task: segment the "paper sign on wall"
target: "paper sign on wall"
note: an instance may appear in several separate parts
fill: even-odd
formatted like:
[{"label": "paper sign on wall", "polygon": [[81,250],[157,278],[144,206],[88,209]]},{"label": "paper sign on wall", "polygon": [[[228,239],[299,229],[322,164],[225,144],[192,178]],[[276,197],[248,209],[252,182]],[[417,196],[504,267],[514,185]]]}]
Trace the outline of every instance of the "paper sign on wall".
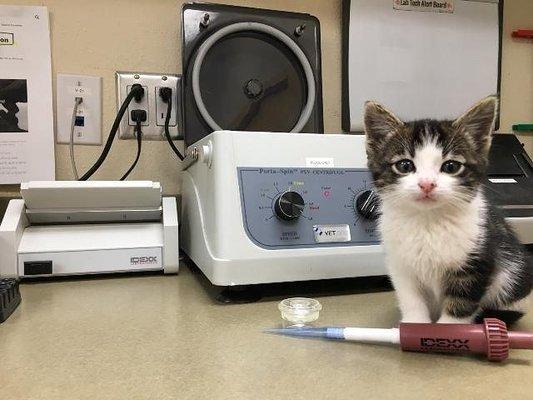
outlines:
[{"label": "paper sign on wall", "polygon": [[51,60],[48,11],[46,7],[0,6],[0,184],[13,184],[31,180],[55,180],[55,171],[51,70]]},{"label": "paper sign on wall", "polygon": [[411,11],[430,12],[436,12],[453,13],[455,8],[454,0],[393,0],[393,8],[397,10]]}]

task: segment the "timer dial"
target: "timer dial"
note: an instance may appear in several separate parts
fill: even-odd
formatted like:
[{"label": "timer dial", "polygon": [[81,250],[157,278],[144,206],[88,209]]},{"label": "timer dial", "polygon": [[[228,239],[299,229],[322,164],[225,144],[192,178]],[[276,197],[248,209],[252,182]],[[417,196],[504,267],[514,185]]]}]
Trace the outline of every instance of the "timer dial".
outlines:
[{"label": "timer dial", "polygon": [[369,220],[375,220],[379,217],[380,213],[379,208],[379,200],[377,194],[372,190],[365,190],[356,197],[355,202],[355,207],[359,214],[365,218]]},{"label": "timer dial", "polygon": [[274,204],[274,212],[277,217],[282,220],[289,221],[295,220],[299,218],[303,211],[305,206],[303,197],[299,193],[292,191],[288,191],[281,194],[275,199]]}]

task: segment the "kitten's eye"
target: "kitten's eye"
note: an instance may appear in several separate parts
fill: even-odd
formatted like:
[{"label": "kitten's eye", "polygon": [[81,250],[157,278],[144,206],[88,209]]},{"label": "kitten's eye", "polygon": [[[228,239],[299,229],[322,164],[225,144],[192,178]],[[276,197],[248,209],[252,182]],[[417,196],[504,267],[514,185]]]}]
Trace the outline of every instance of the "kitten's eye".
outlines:
[{"label": "kitten's eye", "polygon": [[404,175],[407,174],[414,172],[416,169],[414,164],[413,161],[407,159],[403,159],[393,164],[392,168],[393,168],[394,172]]},{"label": "kitten's eye", "polygon": [[452,175],[456,175],[463,171],[464,167],[464,166],[461,162],[453,160],[449,160],[445,162],[444,162],[441,167],[441,172]]}]

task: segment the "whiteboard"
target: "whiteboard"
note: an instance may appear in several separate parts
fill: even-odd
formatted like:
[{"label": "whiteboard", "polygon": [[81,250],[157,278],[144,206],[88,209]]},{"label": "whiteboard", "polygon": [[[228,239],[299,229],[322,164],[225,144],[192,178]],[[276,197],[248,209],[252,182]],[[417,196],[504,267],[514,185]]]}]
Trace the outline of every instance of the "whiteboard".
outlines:
[{"label": "whiteboard", "polygon": [[380,102],[405,121],[423,118],[450,119],[460,115],[481,98],[498,92],[499,78],[499,52],[500,40],[499,5],[497,1],[475,1],[455,0],[454,13],[443,13],[397,10],[393,8],[393,0],[352,0],[345,10],[345,18],[349,17],[349,24],[346,31],[344,62],[344,79],[343,106],[343,129],[355,132],[363,131],[363,106],[365,101],[372,100]]}]

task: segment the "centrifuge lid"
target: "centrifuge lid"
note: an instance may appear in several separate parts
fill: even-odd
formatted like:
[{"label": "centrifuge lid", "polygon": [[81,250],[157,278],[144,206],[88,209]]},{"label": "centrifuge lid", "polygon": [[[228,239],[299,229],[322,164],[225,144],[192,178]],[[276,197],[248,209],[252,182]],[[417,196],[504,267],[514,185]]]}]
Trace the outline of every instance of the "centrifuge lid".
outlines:
[{"label": "centrifuge lid", "polygon": [[[317,37],[316,32],[306,32],[307,36],[300,41],[292,32],[301,22],[294,18],[286,21],[287,27],[283,27],[280,18],[289,13],[274,13],[255,18],[241,15],[244,11],[255,10],[232,7],[229,12],[217,12],[218,8],[209,8],[210,21],[208,26],[203,28],[199,23],[206,12],[206,5],[193,4],[186,7],[196,7],[184,9],[184,71],[186,114],[185,135],[188,144],[198,140],[197,133],[201,128],[211,131],[218,129],[253,131],[291,132],[296,127],[296,131],[310,131],[304,129],[309,121],[319,120],[318,129],[312,129],[321,132],[322,126],[321,99],[319,55],[309,53],[307,41]],[[273,28],[272,32],[242,28],[221,36],[209,46],[208,50],[202,54],[202,45],[221,30],[247,23]],[[197,92],[193,91],[195,67],[198,71]],[[190,123],[191,115],[199,121],[198,126]],[[303,19],[313,18],[305,14],[297,14]],[[307,23],[305,29],[316,29]],[[195,62],[200,55],[202,59],[200,63]],[[321,109],[318,117],[316,109]]]}]

